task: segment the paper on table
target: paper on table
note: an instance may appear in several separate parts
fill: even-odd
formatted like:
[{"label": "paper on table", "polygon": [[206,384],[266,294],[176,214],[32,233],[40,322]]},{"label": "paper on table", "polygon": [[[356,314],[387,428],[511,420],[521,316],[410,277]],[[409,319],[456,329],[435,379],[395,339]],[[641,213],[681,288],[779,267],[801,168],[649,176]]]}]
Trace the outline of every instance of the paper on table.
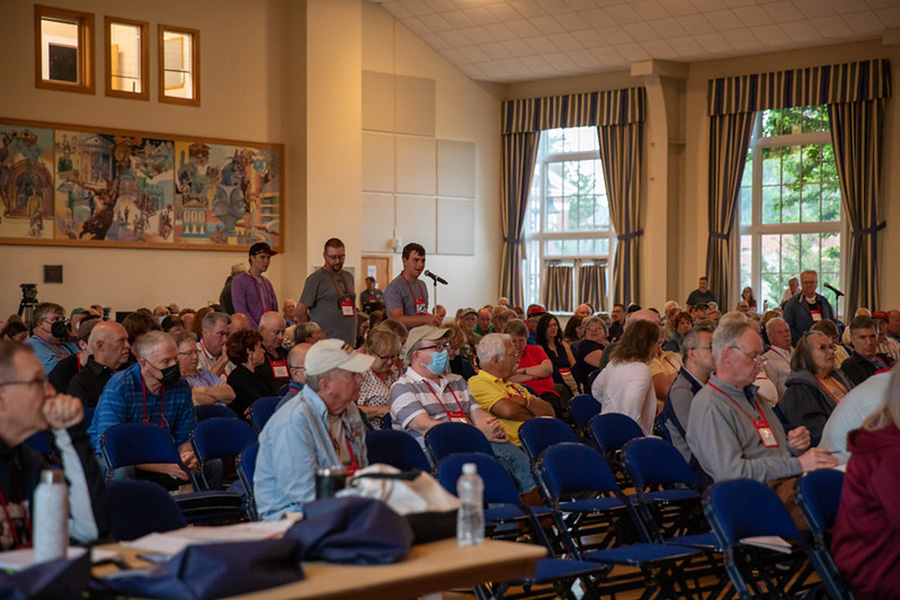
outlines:
[{"label": "paper on table", "polygon": [[217,527],[206,527],[200,526],[184,528],[163,533],[152,533],[124,544],[138,549],[169,554],[176,554],[189,545],[196,544],[223,542],[255,541],[272,538],[279,537],[294,523],[288,520],[266,522],[253,522]]},{"label": "paper on table", "polygon": [[[12,571],[19,571],[35,565],[33,548],[26,548],[17,550],[0,553],[0,569]],[[122,555],[115,551],[96,548],[92,548],[92,562],[98,562],[104,560],[121,559]],[[76,547],[72,546],[67,549],[67,559],[73,559],[82,556],[87,549],[82,547]]]},{"label": "paper on table", "polygon": [[739,541],[744,544],[751,545],[788,554],[793,553],[793,548],[789,542],[778,536],[755,536],[751,537],[743,538]]}]

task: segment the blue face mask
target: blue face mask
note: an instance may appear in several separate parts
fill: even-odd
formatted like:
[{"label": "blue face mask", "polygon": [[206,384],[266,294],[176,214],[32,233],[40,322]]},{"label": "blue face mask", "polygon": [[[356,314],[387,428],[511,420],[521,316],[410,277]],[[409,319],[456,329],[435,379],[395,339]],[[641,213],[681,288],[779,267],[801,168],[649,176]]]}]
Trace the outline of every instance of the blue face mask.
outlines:
[{"label": "blue face mask", "polygon": [[449,360],[449,354],[447,350],[439,352],[433,352],[432,354],[430,363],[426,366],[429,371],[436,375],[442,374],[447,368]]}]

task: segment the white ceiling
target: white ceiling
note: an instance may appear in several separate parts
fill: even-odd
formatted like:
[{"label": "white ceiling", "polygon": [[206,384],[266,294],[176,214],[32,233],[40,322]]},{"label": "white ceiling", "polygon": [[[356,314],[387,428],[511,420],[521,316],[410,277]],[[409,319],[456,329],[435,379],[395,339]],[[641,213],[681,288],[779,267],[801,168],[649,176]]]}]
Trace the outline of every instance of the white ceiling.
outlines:
[{"label": "white ceiling", "polygon": [[473,80],[511,82],[628,69],[632,62],[654,59],[688,62],[879,38],[885,30],[900,27],[900,0],[374,0]]}]

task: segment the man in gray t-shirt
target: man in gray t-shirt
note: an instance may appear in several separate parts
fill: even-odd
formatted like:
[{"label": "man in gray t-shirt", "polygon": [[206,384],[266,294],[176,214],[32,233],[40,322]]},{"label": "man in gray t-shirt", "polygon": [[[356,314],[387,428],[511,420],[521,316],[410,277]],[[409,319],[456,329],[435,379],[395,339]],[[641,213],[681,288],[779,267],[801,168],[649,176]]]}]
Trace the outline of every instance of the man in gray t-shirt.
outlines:
[{"label": "man in gray t-shirt", "polygon": [[423,325],[440,326],[440,319],[428,311],[428,292],[426,284],[419,279],[425,267],[425,248],[417,243],[409,243],[403,249],[402,256],[403,270],[387,287],[384,294],[384,299],[388,318],[399,321],[410,330],[415,327]]},{"label": "man in gray t-shirt", "polygon": [[352,347],[356,346],[357,321],[356,317],[354,284],[352,275],[344,270],[345,250],[343,242],[336,238],[331,238],[325,244],[323,255],[325,262],[324,266],[315,270],[306,280],[295,313],[298,322],[312,321],[318,324],[327,337],[341,339]]}]

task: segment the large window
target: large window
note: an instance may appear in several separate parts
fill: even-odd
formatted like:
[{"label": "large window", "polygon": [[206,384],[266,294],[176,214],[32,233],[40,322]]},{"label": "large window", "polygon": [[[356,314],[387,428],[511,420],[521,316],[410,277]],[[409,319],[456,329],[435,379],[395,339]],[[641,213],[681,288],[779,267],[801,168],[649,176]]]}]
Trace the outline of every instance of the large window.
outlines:
[{"label": "large window", "polygon": [[545,276],[547,266],[553,264],[572,266],[573,304],[578,304],[580,295],[578,288],[579,270],[585,264],[607,264],[611,255],[612,231],[610,225],[608,204],[599,154],[598,132],[593,126],[542,131],[525,221],[524,235],[526,242],[525,303],[543,302],[546,283]]},{"label": "large window", "polygon": [[842,223],[840,190],[830,134],[830,125],[826,106],[762,111],[758,113],[742,181],[740,204],[740,265],[742,286],[752,286],[761,311],[766,301],[771,308],[780,304],[789,279],[808,269],[818,270],[820,283],[830,283],[838,288],[841,278],[841,253]]}]

